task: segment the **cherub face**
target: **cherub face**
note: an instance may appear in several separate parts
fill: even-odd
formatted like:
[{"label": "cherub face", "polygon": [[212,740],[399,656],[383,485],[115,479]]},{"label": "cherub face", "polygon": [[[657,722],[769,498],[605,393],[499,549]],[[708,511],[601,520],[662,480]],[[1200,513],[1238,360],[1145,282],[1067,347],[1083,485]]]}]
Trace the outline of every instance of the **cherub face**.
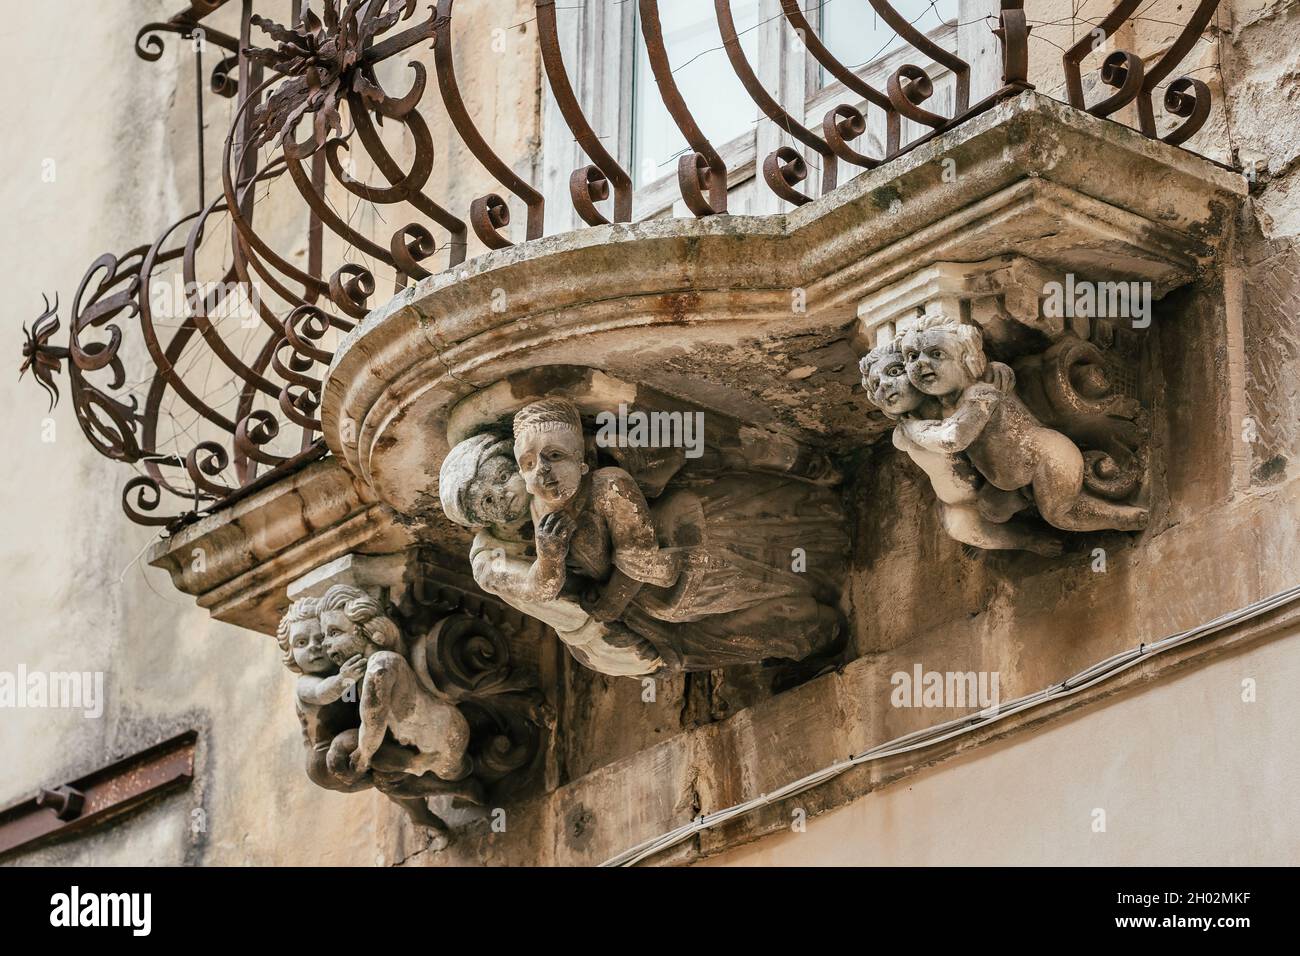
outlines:
[{"label": "cherub face", "polygon": [[323,630],[317,618],[291,622],[289,626],[289,642],[294,662],[304,674],[319,674],[333,670],[333,665],[325,651]]},{"label": "cherub face", "polygon": [[873,403],[888,415],[896,418],[914,410],[925,400],[924,394],[917,390],[908,377],[906,364],[899,352],[888,352],[874,360],[864,373],[862,382]]},{"label": "cherub face", "polygon": [[517,436],[514,447],[516,459],[527,491],[535,496],[551,510],[555,510],[567,503],[577,492],[583,475],[588,471],[582,437],[569,428],[553,429],[527,429]]},{"label": "cherub face", "polygon": [[368,642],[355,623],[350,621],[343,610],[326,610],[321,613],[320,622],[323,632],[325,653],[334,666],[340,666],[352,657],[365,654]]},{"label": "cherub face", "polygon": [[942,396],[961,391],[971,384],[972,380],[962,360],[961,346],[956,336],[943,330],[933,329],[911,333],[904,339],[903,348],[908,378],[916,388],[927,395]]},{"label": "cherub face", "polygon": [[509,526],[517,524],[529,512],[529,498],[524,479],[515,461],[504,455],[497,455],[481,465],[466,494],[467,509],[476,519],[489,526]]}]

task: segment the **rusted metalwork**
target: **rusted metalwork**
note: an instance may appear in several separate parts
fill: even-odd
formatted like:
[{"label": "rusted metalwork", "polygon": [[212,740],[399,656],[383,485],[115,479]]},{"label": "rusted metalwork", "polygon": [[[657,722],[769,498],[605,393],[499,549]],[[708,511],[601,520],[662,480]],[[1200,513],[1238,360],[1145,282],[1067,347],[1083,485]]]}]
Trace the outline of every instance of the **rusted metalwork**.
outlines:
[{"label": "rusted metalwork", "polygon": [[[490,147],[471,118],[461,96],[455,70],[452,39],[452,19],[454,0],[439,0],[437,9],[439,26],[434,43],[435,67],[443,103],[448,115],[465,145],[485,169],[500,183],[527,206],[526,239],[539,238],[543,233],[544,213],[542,194],[518,175]],[[492,193],[476,199],[471,204],[470,221],[476,235],[488,248],[499,249],[513,244],[499,231],[510,223],[509,207],[500,195]]]},{"label": "rusted metalwork", "polygon": [[570,83],[560,47],[554,0],[536,0],[539,40],[546,76],[565,120],[585,154],[591,158],[593,165],[575,169],[570,178],[570,192],[575,209],[581,218],[591,226],[611,222],[595,208],[595,203],[608,199],[611,188],[614,195],[613,222],[630,222],[632,217],[632,180],[629,174],[607,150],[585,116]]},{"label": "rusted metalwork", "polygon": [[[135,51],[146,61],[161,59],[166,33],[196,41],[196,116],[202,153],[203,96],[237,97],[233,120],[222,145],[220,195],[206,196],[201,154],[199,206],[148,244],[96,259],[71,300],[66,347],[52,341],[61,329],[57,296],[24,334],[22,372],[30,371],[54,407],[64,373],[78,424],[98,452],[137,468],[123,491],[123,508],[138,523],[171,528],[322,452],[319,415],[322,379],[338,339],[374,308],[389,275],[395,290],[466,260],[469,230],[489,250],[539,238],[545,229],[543,193],[491,146],[464,102],[453,53],[454,0],[421,6],[418,0],[294,0],[288,25],[253,12],[261,0],[191,0],[179,14],[139,29]],[[992,31],[1002,50],[1002,86],[972,105],[970,64],[907,21],[887,0],[849,0],[878,15],[916,55],[896,68],[880,90],[832,54],[798,0],[783,0],[775,29],[794,31],[814,61],[843,85],[818,124],[769,93],[742,47],[729,0],[714,0],[713,11],[726,60],[761,117],[790,139],[758,161],[761,179],[778,197],[797,206],[813,199],[799,188],[816,162],[823,194],[857,170],[876,168],[1027,88],[1030,29],[1021,0],[1003,0]],[[1218,0],[1200,0],[1172,45],[1150,66],[1132,51],[1098,49],[1139,13],[1138,0],[1118,0],[1113,10],[1061,57],[1067,102],[1102,118],[1133,105],[1141,133],[1178,146],[1202,127],[1210,111],[1209,87],[1189,75],[1163,86],[1162,111],[1182,122],[1159,137],[1155,96],[1208,26]],[[542,72],[566,125],[589,163],[570,171],[570,200],[584,224],[631,222],[634,196],[626,159],[605,145],[624,138],[593,126],[570,80],[582,66],[564,62],[556,0],[534,0]],[[701,217],[727,213],[729,168],[691,112],[689,101],[710,91],[681,88],[663,34],[657,0],[637,0],[637,24],[659,97],[689,146],[676,167],[679,191],[690,214]],[[473,198],[464,210],[447,209],[427,191],[437,166],[430,117],[437,113],[502,190]],[[269,193],[298,197],[305,221],[306,247],[285,251],[283,221],[263,221]],[[381,65],[424,43],[432,51],[434,77],[412,60],[406,91],[390,93],[379,79]],[[227,5],[239,7],[238,37],[211,28],[205,18]],[[1113,92],[1087,104],[1084,64],[1095,51],[1098,81]],[[184,292],[171,315],[159,311],[154,292],[170,283]],[[885,136],[875,151],[858,145],[879,109]],[[930,105],[938,76],[954,91],[950,111]],[[223,53],[202,83],[204,42]],[[127,381],[143,355],[149,367],[143,382]],[[905,142],[903,118],[926,128]],[[524,223],[511,227],[511,204],[526,210]],[[383,132],[396,128],[405,144],[397,151]],[[371,229],[356,222],[361,210],[373,212]]]},{"label": "rusted metalwork", "polygon": [[901,127],[898,114],[887,95],[873,87],[855,72],[837,59],[824,44],[798,4],[800,0],[781,0],[785,17],[819,65],[851,91],[882,110],[886,116],[887,138],[884,158],[872,159],[852,148],[848,143],[865,133],[867,126],[865,116],[852,104],[839,104],[828,111],[823,120],[823,138],[836,157],[846,162],[866,168],[872,168],[899,150]]},{"label": "rusted metalwork", "polygon": [[665,107],[692,150],[679,157],[677,175],[683,200],[689,210],[698,217],[727,213],[727,168],[720,155],[695,121],[676,82],[663,38],[657,0],[639,0],[640,25],[653,75]]},{"label": "rusted metalwork", "polygon": [[1163,137],[1158,136],[1153,102],[1154,92],[1158,84],[1177,68],[1200,37],[1218,6],[1218,0],[1201,0],[1183,30],[1156,64],[1146,72],[1137,102],[1140,132],[1151,138],[1159,138],[1172,145],[1179,145],[1199,130],[1209,116],[1211,95],[1207,83],[1189,76],[1180,77],[1168,85],[1164,98],[1165,109],[1172,115],[1181,117],[1184,121]]},{"label": "rusted metalwork", "polygon": [[0,855],[48,842],[95,827],[187,785],[193,778],[197,732],[187,731],[181,734],[62,785],[42,789],[34,796],[0,811]]},{"label": "rusted metalwork", "polygon": [[[731,10],[731,0],[715,0],[715,11],[725,50],[733,70],[759,109],[781,130],[819,154],[822,159],[821,189],[824,194],[835,187],[837,177],[836,156],[825,141],[801,124],[768,93],[749,62],[740,44]],[[792,147],[782,146],[763,160],[764,178],[773,192],[795,205],[811,202],[811,198],[798,191],[795,186],[807,177],[806,162]]]},{"label": "rusted metalwork", "polygon": [[69,349],[62,347],[49,345],[48,339],[60,329],[60,322],[57,316],[58,302],[56,293],[54,305],[50,305],[49,299],[45,296],[45,311],[34,321],[30,331],[24,323],[23,330],[25,339],[22,349],[23,361],[20,367],[20,377],[30,369],[40,386],[49,396],[49,409],[53,410],[60,394],[54,376],[62,371],[62,361],[69,357]]}]

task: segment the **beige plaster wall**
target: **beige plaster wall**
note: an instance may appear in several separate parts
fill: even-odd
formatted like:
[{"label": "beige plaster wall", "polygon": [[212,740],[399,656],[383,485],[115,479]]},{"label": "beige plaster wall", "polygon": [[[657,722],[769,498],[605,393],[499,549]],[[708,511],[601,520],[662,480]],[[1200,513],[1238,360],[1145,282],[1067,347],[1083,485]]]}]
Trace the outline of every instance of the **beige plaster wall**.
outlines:
[{"label": "beige plaster wall", "polygon": [[[1291,633],[1080,711],[1035,732],[974,750],[874,791],[841,808],[808,819],[800,832],[793,828],[710,859],[703,865],[1038,865],[1295,865],[1300,862],[1300,815],[1294,811],[1294,795],[1300,784],[1300,741],[1294,731],[1299,715],[1291,688],[1300,676],[1300,633]],[[1243,681],[1254,681],[1255,701],[1244,701]],[[800,800],[789,801],[791,819]]]},{"label": "beige plaster wall", "polygon": [[[109,830],[16,857],[18,863],[368,864],[385,861],[378,831],[392,815],[387,801],[373,793],[346,796],[315,788],[303,774],[299,726],[291,704],[293,681],[269,638],[216,622],[138,558],[157,533],[130,523],[121,509],[121,490],[132,471],[98,456],[80,434],[62,381],[63,400],[45,420],[45,398],[33,381],[0,376],[0,400],[9,412],[0,423],[6,465],[0,477],[0,581],[9,614],[0,635],[0,671],[103,671],[107,704],[100,720],[57,709],[0,709],[0,807],[30,797],[39,786],[60,784],[191,727],[201,733],[194,785]],[[189,42],[169,36],[160,62],[139,60],[132,46],[140,25],[169,18],[184,5],[177,0],[108,3],[50,0],[5,11],[9,52],[0,68],[8,94],[0,103],[6,175],[0,179],[0,257],[10,278],[4,351],[12,371],[19,361],[21,325],[41,313],[41,291],[59,294],[63,326],[54,342],[63,345],[75,286],[96,256],[146,243],[195,205],[194,62]],[[536,62],[526,57],[474,57],[492,32],[531,19],[532,5],[521,2],[462,11],[462,75],[471,108],[521,112],[523,120],[488,132],[516,138],[502,145],[502,154],[532,162],[526,145],[536,137]],[[207,97],[209,197],[219,188],[217,150],[229,124],[231,101]],[[480,177],[466,177],[452,192],[461,207],[487,188]],[[520,75],[479,77],[498,60],[510,60]],[[234,2],[212,24],[234,33]],[[288,20],[288,1],[257,7]],[[446,159],[448,132],[436,127],[440,159]]]}]

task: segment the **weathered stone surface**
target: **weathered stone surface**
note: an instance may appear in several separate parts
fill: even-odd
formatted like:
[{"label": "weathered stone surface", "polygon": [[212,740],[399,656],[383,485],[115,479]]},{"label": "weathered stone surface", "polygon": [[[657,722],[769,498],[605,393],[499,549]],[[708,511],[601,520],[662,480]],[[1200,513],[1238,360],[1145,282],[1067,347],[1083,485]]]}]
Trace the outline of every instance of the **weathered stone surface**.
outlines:
[{"label": "weathered stone surface", "polygon": [[[529,367],[583,363],[752,425],[782,429],[794,438],[839,448],[879,435],[881,424],[854,390],[850,322],[861,299],[934,262],[983,260],[1031,250],[1033,259],[1060,272],[1115,272],[1152,282],[1159,294],[1192,278],[1230,221],[1244,181],[1206,161],[1028,93],[845,185],[842,189],[783,216],[664,220],[593,228],[495,252],[418,284],[375,312],[342,344],[327,380],[322,413],[326,437],[335,453],[385,501],[403,513],[420,513],[434,497],[450,411],[463,397]],[[935,159],[955,158],[961,185],[943,182]],[[1093,177],[1081,154],[1114,173]],[[787,374],[810,365],[827,370],[807,377]]]},{"label": "weathered stone surface", "polygon": [[149,547],[147,562],[168,572],[176,589],[194,596],[215,618],[272,635],[288,602],[286,591],[290,583],[325,562],[351,552],[385,554],[403,550],[414,542],[390,509],[381,504],[331,458],[311,463],[296,473],[186,527]]},{"label": "weathered stone surface", "polygon": [[[666,469],[642,459],[645,483],[616,464],[596,462],[578,406],[567,398],[549,397],[526,404],[513,418],[513,458],[507,441],[488,431],[461,440],[443,462],[439,492],[447,516],[478,531],[470,557],[479,586],[553,628],[579,662],[603,674],[635,677],[712,669],[778,658],[796,661],[833,650],[844,634],[835,608],[847,542],[836,497],[817,485],[774,473],[695,473],[683,455],[665,454]],[[628,462],[637,451],[597,433],[595,443]],[[684,413],[701,442],[692,457],[703,458],[703,413]]]},{"label": "weathered stone surface", "polygon": [[[921,663],[956,670],[1000,672],[1003,701],[1046,687],[1105,656],[1164,637],[1247,602],[1268,581],[1234,581],[1231,593],[1168,589],[1191,554],[1212,562],[1215,554],[1253,553],[1257,531],[1245,517],[1256,510],[1258,501],[1243,501],[1230,510],[1163,531],[1160,550],[1140,559],[1130,555],[1099,574],[1083,559],[1016,584],[989,567],[980,570],[1000,582],[983,610],[914,635],[913,640],[886,653],[861,657],[841,669],[719,721],[692,729],[587,774],[511,812],[527,822],[514,843],[479,823],[442,857],[419,856],[420,863],[517,862],[519,857],[588,866],[705,814],[760,795],[881,742],[970,710],[894,707],[889,700],[892,675]],[[811,817],[958,755],[976,754],[999,741],[1016,741],[1046,722],[1089,713],[1089,705],[1254,644],[1297,632],[1300,610],[1295,605],[1155,658],[1096,688],[991,726],[969,736],[853,770],[817,788],[706,833],[651,863],[675,863],[714,854],[773,832],[789,830],[796,807]],[[1283,491],[1287,512],[1300,515],[1300,482],[1291,481]],[[1200,581],[1220,579],[1203,570]],[[625,834],[621,847],[610,835]]]},{"label": "weathered stone surface", "polygon": [[1100,349],[1071,335],[1063,337],[1042,354],[1019,361],[1020,377],[1004,364],[989,361],[979,326],[956,319],[931,302],[929,311],[906,324],[877,346],[862,359],[863,384],[875,405],[896,421],[892,443],[928,473],[947,534],[966,545],[987,550],[1028,550],[1051,558],[1061,553],[1061,540],[1022,518],[1031,509],[1053,527],[1064,531],[1139,530],[1148,523],[1148,509],[1123,502],[1136,497],[1147,483],[1144,412],[1137,400],[1117,393],[1105,370]]},{"label": "weathered stone surface", "polygon": [[429,798],[440,797],[482,809],[494,795],[518,788],[517,778],[536,768],[549,720],[533,675],[514,666],[505,636],[484,617],[459,611],[407,619],[405,628],[383,610],[391,589],[386,586],[361,587],[338,579],[373,577],[374,563],[353,557],[312,575],[293,590],[312,591],[328,576],[336,579],[320,595],[297,598],[281,620],[276,634],[285,666],[298,675],[294,704],[302,727],[308,777],[322,788],[348,793],[375,787],[403,809],[414,825],[433,831],[433,848],[444,849],[453,835],[448,823],[429,808]]}]

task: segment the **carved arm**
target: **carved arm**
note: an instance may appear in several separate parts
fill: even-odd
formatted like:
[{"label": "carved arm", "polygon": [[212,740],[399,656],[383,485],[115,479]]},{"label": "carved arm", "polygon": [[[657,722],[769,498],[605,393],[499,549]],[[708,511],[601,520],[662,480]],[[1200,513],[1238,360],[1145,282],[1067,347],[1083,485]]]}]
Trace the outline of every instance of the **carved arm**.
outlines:
[{"label": "carved arm", "polygon": [[990,382],[979,382],[966,388],[958,405],[951,415],[942,420],[914,419],[904,420],[899,427],[903,435],[912,443],[926,451],[944,454],[956,454],[962,452],[980,435],[1003,396],[1012,392],[1016,382],[1014,370],[1002,363],[990,362],[987,374]]}]

